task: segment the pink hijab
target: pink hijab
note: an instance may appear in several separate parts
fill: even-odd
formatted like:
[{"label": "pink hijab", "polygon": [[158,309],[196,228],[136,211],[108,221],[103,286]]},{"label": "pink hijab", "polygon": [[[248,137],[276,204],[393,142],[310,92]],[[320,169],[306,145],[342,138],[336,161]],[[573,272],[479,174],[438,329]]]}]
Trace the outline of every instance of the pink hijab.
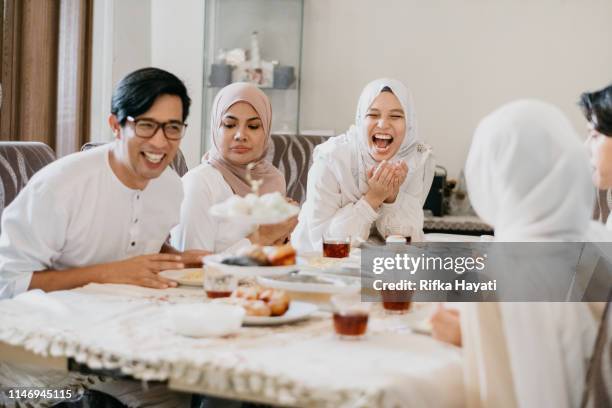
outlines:
[{"label": "pink hijab", "polygon": [[219,129],[221,124],[222,117],[231,106],[238,102],[246,102],[252,106],[261,120],[265,136],[264,149],[262,155],[254,162],[255,166],[251,171],[251,177],[256,180],[264,180],[258,192],[262,194],[279,191],[282,195],[286,195],[286,186],[284,177],[281,172],[265,159],[271,137],[272,108],[268,98],[259,88],[249,83],[239,82],[228,85],[220,90],[213,102],[211,113],[211,124],[212,146],[201,161],[210,163],[213,167],[220,171],[234,193],[240,196],[245,196],[251,192],[251,187],[246,177],[247,173],[246,165],[239,165],[228,162],[223,156],[219,147],[222,142]]}]

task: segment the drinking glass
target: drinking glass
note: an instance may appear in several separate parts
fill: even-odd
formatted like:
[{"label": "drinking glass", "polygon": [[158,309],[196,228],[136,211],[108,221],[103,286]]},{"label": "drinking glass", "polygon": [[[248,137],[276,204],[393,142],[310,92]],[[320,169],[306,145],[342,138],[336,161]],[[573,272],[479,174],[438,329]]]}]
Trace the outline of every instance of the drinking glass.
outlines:
[{"label": "drinking glass", "polygon": [[350,340],[359,339],[363,337],[367,331],[367,327],[371,305],[370,303],[361,302],[361,297],[359,292],[347,294],[339,294],[332,297],[331,301],[333,309],[333,320],[335,332],[341,339]]}]

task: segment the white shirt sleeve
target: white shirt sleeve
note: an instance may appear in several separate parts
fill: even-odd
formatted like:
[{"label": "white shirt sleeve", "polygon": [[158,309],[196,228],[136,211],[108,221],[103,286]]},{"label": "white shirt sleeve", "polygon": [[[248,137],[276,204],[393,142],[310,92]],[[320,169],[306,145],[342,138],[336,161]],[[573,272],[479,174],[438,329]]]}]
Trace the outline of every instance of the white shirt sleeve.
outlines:
[{"label": "white shirt sleeve", "polygon": [[362,198],[356,202],[343,205],[342,200],[341,185],[324,161],[315,161],[309,171],[307,191],[307,202],[304,206],[300,215],[301,230],[302,234],[301,239],[306,235],[312,249],[321,248],[322,239],[325,234],[336,235],[350,235],[355,244],[360,240],[364,241],[368,239],[372,222],[378,217],[378,213]]},{"label": "white shirt sleeve", "polygon": [[184,198],[181,207],[180,223],[172,230],[171,237],[171,242],[174,247],[181,251],[193,249],[205,250],[215,252],[215,240],[218,230],[218,221],[213,218],[208,212],[210,208],[215,202],[215,196],[208,183],[209,180],[202,180],[198,173],[188,173],[182,178],[184,193]]},{"label": "white shirt sleeve", "polygon": [[399,193],[395,202],[390,204],[384,203],[381,206],[381,214],[376,223],[377,228],[381,236],[385,238],[390,235],[399,235],[407,237],[410,236],[413,241],[422,241],[423,237],[423,231],[422,231],[424,219],[421,201],[409,194],[405,194]]},{"label": "white shirt sleeve", "polygon": [[385,238],[390,235],[411,236],[413,241],[423,241],[423,225],[424,219],[423,210],[423,206],[432,184],[435,167],[435,161],[429,150],[422,153],[421,164],[418,168],[417,172],[412,178],[410,174],[405,182],[407,186],[401,190],[395,202],[390,204],[383,203],[381,207],[380,216],[376,222],[377,229],[382,237]]},{"label": "white shirt sleeve", "polygon": [[34,272],[50,269],[54,261],[61,255],[61,251],[64,245],[69,220],[66,209],[69,198],[63,195],[53,187],[53,183],[43,180],[32,179],[9,206],[4,211],[2,215],[2,232],[0,236],[0,299],[13,297],[27,290]]}]

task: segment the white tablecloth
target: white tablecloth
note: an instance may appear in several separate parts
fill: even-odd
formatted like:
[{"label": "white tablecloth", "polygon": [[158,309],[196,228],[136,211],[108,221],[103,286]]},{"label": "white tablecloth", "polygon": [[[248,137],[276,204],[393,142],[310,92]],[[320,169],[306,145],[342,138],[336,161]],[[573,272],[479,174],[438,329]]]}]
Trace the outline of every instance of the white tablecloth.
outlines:
[{"label": "white tablecloth", "polygon": [[377,308],[372,312],[367,337],[357,341],[343,341],[334,336],[330,315],[321,311],[307,321],[279,327],[243,327],[239,333],[228,338],[196,339],[174,334],[165,312],[169,304],[205,301],[203,291],[196,289],[172,289],[163,291],[122,285],[92,285],[80,289],[46,294],[39,291],[28,292],[13,299],[0,302],[0,341],[21,346],[40,355],[71,357],[94,368],[116,368],[139,379],[160,380],[186,384],[203,393],[252,399],[285,405],[345,407],[372,407],[415,406],[458,407],[463,405],[462,359],[461,350],[407,330],[404,323],[408,316],[387,316]]}]

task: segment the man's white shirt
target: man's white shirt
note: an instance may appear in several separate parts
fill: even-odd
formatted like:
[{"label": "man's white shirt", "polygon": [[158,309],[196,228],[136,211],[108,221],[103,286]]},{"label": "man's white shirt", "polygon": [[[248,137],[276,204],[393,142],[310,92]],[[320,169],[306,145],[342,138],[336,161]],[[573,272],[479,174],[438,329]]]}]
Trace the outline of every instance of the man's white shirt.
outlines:
[{"label": "man's white shirt", "polygon": [[72,154],[50,164],[34,175],[18,196],[2,213],[2,231],[0,237],[0,299],[14,296],[27,290],[34,272],[49,269],[61,270],[117,261],[140,255],[159,252],[170,231],[179,221],[183,191],[179,176],[168,167],[159,178],[151,180],[144,190],[134,190],[127,187],[116,177],[109,164],[110,144],[84,152]]}]

